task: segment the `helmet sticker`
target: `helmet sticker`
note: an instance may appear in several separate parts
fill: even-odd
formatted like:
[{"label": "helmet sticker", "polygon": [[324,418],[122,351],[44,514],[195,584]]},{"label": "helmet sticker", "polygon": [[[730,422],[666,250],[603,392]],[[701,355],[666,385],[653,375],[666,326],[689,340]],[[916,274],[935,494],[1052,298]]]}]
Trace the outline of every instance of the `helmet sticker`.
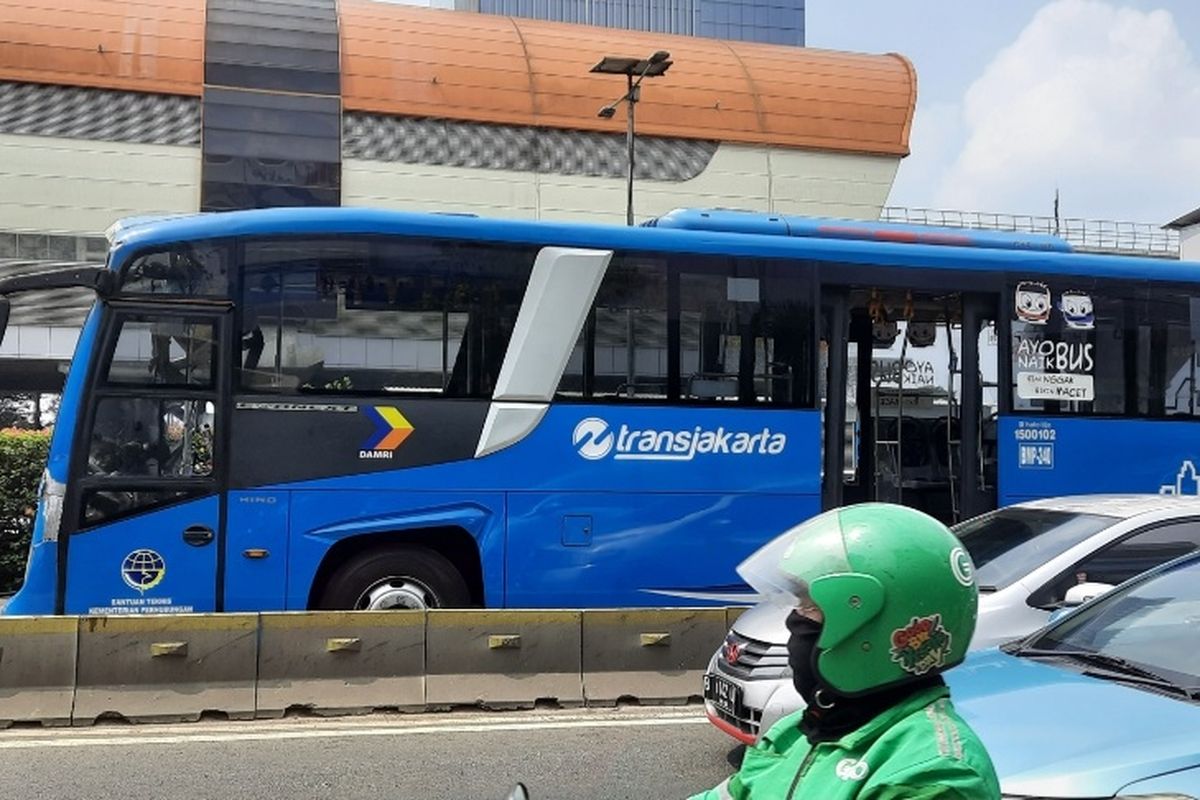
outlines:
[{"label": "helmet sticker", "polygon": [[956,547],[950,552],[949,559],[951,570],[956,580],[965,587],[970,587],[974,580],[974,567],[969,555],[963,547]]},{"label": "helmet sticker", "polygon": [[913,617],[908,625],[894,630],[891,635],[891,660],[897,663],[905,671],[915,675],[924,675],[932,669],[943,667],[950,652],[952,638],[949,631],[943,626],[940,613],[924,617]]}]

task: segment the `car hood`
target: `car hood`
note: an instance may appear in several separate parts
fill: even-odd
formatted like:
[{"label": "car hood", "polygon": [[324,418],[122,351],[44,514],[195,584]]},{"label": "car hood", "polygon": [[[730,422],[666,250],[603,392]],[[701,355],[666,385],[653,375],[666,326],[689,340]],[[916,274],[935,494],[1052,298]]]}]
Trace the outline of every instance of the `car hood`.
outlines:
[{"label": "car hood", "polygon": [[1050,662],[1013,657],[994,649],[971,654],[963,665],[945,673],[955,707],[982,740],[991,755],[1005,793],[1050,798],[1109,797],[1131,783],[1149,777],[1200,765],[1200,705],[1086,675]]},{"label": "car hood", "polygon": [[746,610],[733,622],[732,629],[741,636],[758,641],[780,645],[786,644],[789,636],[785,622],[790,609],[769,603],[761,603]]}]

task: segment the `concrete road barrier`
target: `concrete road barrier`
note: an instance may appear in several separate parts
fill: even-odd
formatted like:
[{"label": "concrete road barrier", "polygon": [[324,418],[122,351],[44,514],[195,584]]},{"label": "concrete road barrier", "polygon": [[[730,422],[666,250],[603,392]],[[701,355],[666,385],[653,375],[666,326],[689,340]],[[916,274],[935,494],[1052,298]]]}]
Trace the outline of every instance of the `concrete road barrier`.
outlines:
[{"label": "concrete road barrier", "polygon": [[426,702],[433,707],[469,704],[497,708],[532,707],[538,700],[552,700],[564,705],[580,704],[583,700],[581,677],[581,611],[478,611],[430,610],[427,623]]},{"label": "concrete road barrier", "polygon": [[74,693],[78,628],[78,617],[0,617],[0,728],[6,728],[15,722],[40,722],[45,725],[70,725]]},{"label": "concrete road barrier", "polygon": [[319,714],[367,713],[378,708],[423,709],[425,702],[425,611],[380,611],[376,612],[331,612],[262,614],[261,618],[256,712],[259,717],[280,717],[288,708],[301,707]]},{"label": "concrete road barrier", "polygon": [[82,617],[79,621],[78,667],[73,724],[89,725],[101,716],[117,715],[133,721],[195,721],[205,712],[216,712],[235,719],[253,718],[255,707],[255,675],[257,658],[258,616],[253,614],[213,614],[207,615]]},{"label": "concrete road barrier", "polygon": [[713,653],[723,640],[727,629],[725,608],[708,609],[601,610],[583,612],[582,669],[585,696],[589,705],[612,703],[626,696],[652,702],[683,702],[701,695],[704,671]]}]

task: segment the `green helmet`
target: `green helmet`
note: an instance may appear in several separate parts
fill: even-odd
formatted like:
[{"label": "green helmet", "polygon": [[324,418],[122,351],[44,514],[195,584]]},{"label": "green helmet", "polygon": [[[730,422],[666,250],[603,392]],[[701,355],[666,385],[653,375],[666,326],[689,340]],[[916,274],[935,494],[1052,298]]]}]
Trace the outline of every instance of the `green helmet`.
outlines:
[{"label": "green helmet", "polygon": [[958,539],[942,523],[915,509],[891,504],[867,503],[828,511],[780,535],[741,564],[737,571],[752,587],[772,601],[791,606],[815,606],[823,613],[824,623],[817,644],[817,672],[824,683],[843,695],[852,696],[912,681],[955,666],[963,660],[976,625],[978,598],[974,565]]}]

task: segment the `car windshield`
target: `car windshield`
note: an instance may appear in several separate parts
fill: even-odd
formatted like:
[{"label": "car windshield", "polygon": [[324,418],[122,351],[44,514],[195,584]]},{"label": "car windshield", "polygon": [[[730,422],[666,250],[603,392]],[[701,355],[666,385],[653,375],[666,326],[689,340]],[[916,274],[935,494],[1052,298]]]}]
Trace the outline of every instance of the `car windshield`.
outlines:
[{"label": "car windshield", "polygon": [[1200,686],[1200,624],[1200,560],[1189,559],[1147,579],[1116,590],[1095,603],[1070,615],[1022,648],[1037,652],[1058,651],[1097,653],[1108,659],[1118,659],[1186,687]]},{"label": "car windshield", "polygon": [[1117,518],[1101,515],[1017,507],[1009,507],[961,523],[953,529],[969,553],[975,565],[977,582],[982,591],[993,591],[1005,588],[1092,535],[1117,522]]}]

